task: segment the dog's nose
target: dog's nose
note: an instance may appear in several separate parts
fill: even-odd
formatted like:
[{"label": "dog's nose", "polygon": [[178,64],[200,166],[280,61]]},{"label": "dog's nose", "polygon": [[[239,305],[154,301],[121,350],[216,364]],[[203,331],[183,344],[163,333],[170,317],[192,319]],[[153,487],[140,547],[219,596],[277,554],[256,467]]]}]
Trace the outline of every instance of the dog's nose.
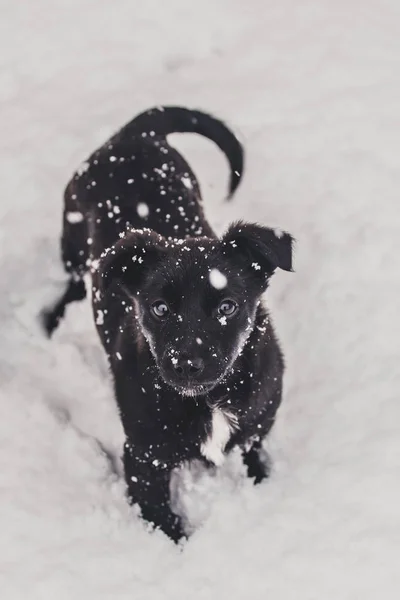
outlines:
[{"label": "dog's nose", "polygon": [[204,368],[204,360],[201,358],[190,358],[182,357],[174,361],[173,365],[175,372],[179,378],[189,378],[198,376],[202,372]]}]

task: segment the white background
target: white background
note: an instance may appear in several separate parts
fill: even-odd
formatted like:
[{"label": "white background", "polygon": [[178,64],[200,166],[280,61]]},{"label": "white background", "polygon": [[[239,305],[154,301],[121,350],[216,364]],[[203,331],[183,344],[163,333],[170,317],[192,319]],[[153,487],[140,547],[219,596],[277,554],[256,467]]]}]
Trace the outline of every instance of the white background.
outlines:
[{"label": "white background", "polygon": [[[0,52],[0,592],[2,600],[150,599],[355,600],[398,599],[400,592],[400,384],[399,267],[400,235],[400,4],[395,0],[319,0],[214,0],[190,1],[0,0]],[[256,489],[246,480],[237,455],[230,459],[218,477],[186,473],[181,498],[197,530],[188,543],[177,549],[161,532],[150,533],[124,500],[124,481],[116,472],[122,436],[102,351],[98,344],[88,304],[73,305],[52,342],[45,339],[37,322],[38,311],[56,297],[65,281],[58,254],[63,188],[75,167],[100,143],[140,110],[163,103],[174,103],[206,109],[226,119],[246,143],[247,163],[244,181],[231,205],[224,202],[228,173],[224,158],[211,143],[192,136],[179,136],[178,143],[200,178],[208,216],[218,232],[240,217],[287,229],[297,237],[296,274],[277,274],[268,297],[287,359],[284,402],[269,447],[275,465],[272,477]]]}]

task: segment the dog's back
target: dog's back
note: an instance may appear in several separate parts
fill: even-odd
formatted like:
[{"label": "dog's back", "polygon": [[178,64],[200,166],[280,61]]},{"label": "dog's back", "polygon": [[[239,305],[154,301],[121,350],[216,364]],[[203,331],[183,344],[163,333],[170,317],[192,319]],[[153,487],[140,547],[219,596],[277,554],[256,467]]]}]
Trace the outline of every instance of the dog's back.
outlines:
[{"label": "dog's back", "polygon": [[[65,252],[63,258],[67,271],[81,274],[87,269],[89,256],[97,257],[117,240],[118,236],[130,228],[150,228],[167,237],[181,237],[213,234],[203,215],[200,188],[192,169],[180,153],[169,145],[166,136],[176,132],[188,132],[200,134],[215,142],[226,155],[231,169],[229,189],[230,198],[240,183],[243,169],[243,147],[226,125],[219,120],[203,112],[174,106],[154,108],[142,113],[126,125],[82,164],[67,187],[65,195],[64,234],[64,245],[70,248],[70,238],[73,237],[76,247],[72,257]],[[82,222],[77,224],[71,214],[82,214]],[[75,242],[79,236],[81,244]]]},{"label": "dog's back", "polygon": [[196,133],[212,140],[225,154],[230,166],[230,176],[228,198],[232,196],[240,182],[244,166],[244,152],[241,144],[229,128],[220,120],[203,112],[174,106],[152,108],[140,114],[126,125],[82,163],[68,184],[64,194],[63,232],[61,242],[64,267],[72,276],[65,293],[53,310],[44,315],[44,324],[50,335],[63,315],[68,302],[85,298],[83,276],[106,249],[113,245],[126,230],[134,228],[150,228],[168,238],[183,238],[189,236],[214,235],[203,214],[200,187],[195,175],[187,162],[179,152],[168,144],[167,135],[176,132]]}]

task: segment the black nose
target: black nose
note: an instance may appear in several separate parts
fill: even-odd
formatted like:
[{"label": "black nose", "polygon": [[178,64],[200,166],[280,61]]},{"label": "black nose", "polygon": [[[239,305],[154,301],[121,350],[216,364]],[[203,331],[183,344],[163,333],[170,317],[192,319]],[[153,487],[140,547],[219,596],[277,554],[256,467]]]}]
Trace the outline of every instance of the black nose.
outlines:
[{"label": "black nose", "polygon": [[182,357],[173,361],[173,367],[175,372],[179,378],[189,378],[198,376],[202,372],[204,368],[204,362],[202,358],[190,358]]}]

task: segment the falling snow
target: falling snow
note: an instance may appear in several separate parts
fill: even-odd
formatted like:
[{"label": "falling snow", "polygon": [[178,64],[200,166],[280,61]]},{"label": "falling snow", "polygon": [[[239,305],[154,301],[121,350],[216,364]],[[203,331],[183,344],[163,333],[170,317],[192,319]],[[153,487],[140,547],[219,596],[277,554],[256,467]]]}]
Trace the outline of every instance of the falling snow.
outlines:
[{"label": "falling snow", "polygon": [[90,163],[86,161],[84,163],[83,161],[77,169],[77,173],[78,175],[82,175],[83,173],[87,172],[90,166]]},{"label": "falling snow", "polygon": [[226,287],[227,285],[227,277],[217,269],[215,268],[210,270],[209,275],[209,280],[211,285],[216,289],[220,290]]},{"label": "falling snow", "polygon": [[76,211],[73,211],[66,213],[66,220],[71,224],[75,224],[79,223],[83,221],[83,214],[80,212]]},{"label": "falling snow", "polygon": [[189,177],[182,177],[181,180],[183,184],[184,184],[187,189],[192,189],[192,183]]},{"label": "falling snow", "polygon": [[137,204],[137,212],[140,218],[146,218],[149,214],[149,208],[147,204],[142,202]]}]

